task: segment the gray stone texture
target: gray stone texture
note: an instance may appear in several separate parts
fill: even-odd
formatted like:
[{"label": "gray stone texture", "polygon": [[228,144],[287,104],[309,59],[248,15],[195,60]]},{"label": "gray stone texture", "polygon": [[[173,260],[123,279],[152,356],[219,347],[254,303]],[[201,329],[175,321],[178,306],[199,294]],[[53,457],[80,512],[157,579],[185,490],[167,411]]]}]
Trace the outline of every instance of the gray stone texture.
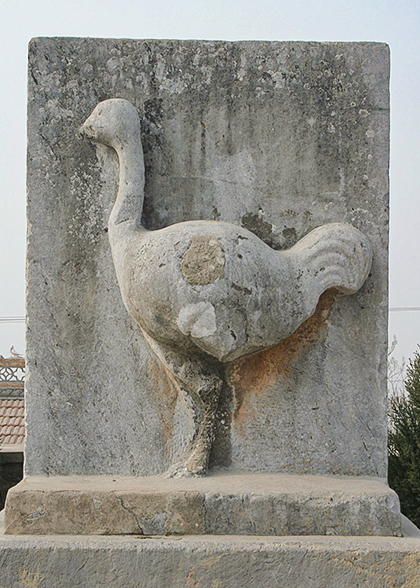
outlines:
[{"label": "gray stone texture", "polygon": [[373,246],[373,268],[359,293],[341,298],[332,290],[323,295],[314,315],[285,341],[270,350],[232,362],[219,411],[211,464],[251,471],[386,476],[386,393],[389,73],[388,48],[384,44],[356,43],[149,41],[81,39],[36,39],[30,43],[28,126],[28,229],[27,438],[25,470],[28,475],[106,474],[123,476],[160,474],[183,453],[193,431],[185,403],[123,306],[113,267],[106,229],[118,184],[118,163],[112,150],[80,138],[77,130],[100,100],[115,97],[125,98],[137,107],[141,120],[146,176],[143,222],[150,230],[186,220],[222,220],[250,229],[274,249],[288,249],[314,228],[330,222],[348,222],[367,235]]},{"label": "gray stone texture", "polygon": [[257,473],[251,474],[234,474],[230,472],[198,478],[163,479],[155,476],[134,478],[92,477],[51,477],[27,478],[8,494],[4,531],[9,534],[29,534],[120,535],[124,534],[165,535],[205,534],[218,535],[356,535],[402,536],[398,496],[382,481],[377,479]]},{"label": "gray stone texture", "polygon": [[420,552],[418,539],[402,538],[276,537],[237,537],[187,536],[174,538],[118,537],[13,537],[0,535],[0,588],[90,588],[99,586],[117,588],[161,588],[166,585],[175,588],[295,588],[299,587],[314,588],[414,588],[420,586]]}]

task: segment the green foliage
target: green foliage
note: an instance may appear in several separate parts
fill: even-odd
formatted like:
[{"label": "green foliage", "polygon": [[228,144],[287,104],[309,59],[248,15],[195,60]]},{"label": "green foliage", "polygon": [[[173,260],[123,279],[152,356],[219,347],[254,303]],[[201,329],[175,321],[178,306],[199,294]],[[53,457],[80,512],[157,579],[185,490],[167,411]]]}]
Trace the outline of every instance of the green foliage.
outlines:
[{"label": "green foliage", "polygon": [[413,522],[420,527],[420,353],[416,351],[407,368],[407,375],[404,381],[406,394],[401,395],[395,394],[391,396],[389,412],[390,420],[390,430],[388,440],[389,464],[388,478],[389,484],[398,494],[400,498],[402,512]]}]

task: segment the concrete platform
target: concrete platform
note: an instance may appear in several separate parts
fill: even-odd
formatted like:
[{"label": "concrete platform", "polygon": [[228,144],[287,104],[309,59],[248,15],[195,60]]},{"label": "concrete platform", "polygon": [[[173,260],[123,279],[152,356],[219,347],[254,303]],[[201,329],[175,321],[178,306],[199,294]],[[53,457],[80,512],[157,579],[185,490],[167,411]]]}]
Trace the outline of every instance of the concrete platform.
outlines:
[{"label": "concrete platform", "polygon": [[173,588],[299,588],[396,588],[416,588],[420,586],[420,539],[413,538],[355,537],[277,537],[211,536],[149,537],[141,536],[123,537],[29,536],[21,537],[0,535],[0,588],[20,588],[24,586],[34,588],[155,588],[166,586]]},{"label": "concrete platform", "polygon": [[299,535],[319,535],[402,536],[398,496],[382,480],[374,478],[289,475],[282,474],[217,472],[203,478],[166,479],[162,477],[121,478],[92,476],[78,477],[28,477],[9,492],[6,504],[5,529],[7,534],[25,534],[48,535],[64,534],[83,535],[268,535],[276,536]]}]

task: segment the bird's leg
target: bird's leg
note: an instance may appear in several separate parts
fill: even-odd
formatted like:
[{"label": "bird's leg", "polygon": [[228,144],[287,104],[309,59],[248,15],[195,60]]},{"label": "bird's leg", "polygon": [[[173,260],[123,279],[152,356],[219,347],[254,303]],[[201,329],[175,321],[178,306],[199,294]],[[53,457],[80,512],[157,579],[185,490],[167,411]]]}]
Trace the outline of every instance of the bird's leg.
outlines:
[{"label": "bird's leg", "polygon": [[191,399],[194,413],[193,417],[196,427],[193,437],[181,459],[170,467],[167,473],[167,477],[195,476],[204,475],[207,471],[210,453],[214,439],[215,418],[223,383],[220,364],[212,360],[206,361],[200,357],[194,357],[185,355],[160,344],[146,335],[146,338],[157,356],[163,364],[173,375],[177,384]]},{"label": "bird's leg", "polygon": [[191,442],[190,447],[186,455],[186,459],[174,466],[172,466],[168,472],[168,477],[175,477],[185,475],[205,475],[207,471],[210,453],[213,444],[215,433],[215,417],[219,401],[223,381],[219,379],[205,388],[198,390],[198,396],[204,408],[198,427]]}]

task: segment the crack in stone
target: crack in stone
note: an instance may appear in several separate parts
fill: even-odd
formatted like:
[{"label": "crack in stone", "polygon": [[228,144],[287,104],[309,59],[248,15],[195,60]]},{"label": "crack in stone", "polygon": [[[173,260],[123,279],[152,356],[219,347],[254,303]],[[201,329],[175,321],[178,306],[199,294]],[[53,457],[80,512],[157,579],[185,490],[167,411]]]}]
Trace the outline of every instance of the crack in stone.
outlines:
[{"label": "crack in stone", "polygon": [[132,509],[128,508],[124,503],[122,497],[118,496],[114,495],[116,499],[120,504],[122,508],[132,516],[133,516],[139,530],[139,533],[130,533],[133,534],[139,534],[144,535],[144,531],[140,523],[140,522],[135,513]]}]

